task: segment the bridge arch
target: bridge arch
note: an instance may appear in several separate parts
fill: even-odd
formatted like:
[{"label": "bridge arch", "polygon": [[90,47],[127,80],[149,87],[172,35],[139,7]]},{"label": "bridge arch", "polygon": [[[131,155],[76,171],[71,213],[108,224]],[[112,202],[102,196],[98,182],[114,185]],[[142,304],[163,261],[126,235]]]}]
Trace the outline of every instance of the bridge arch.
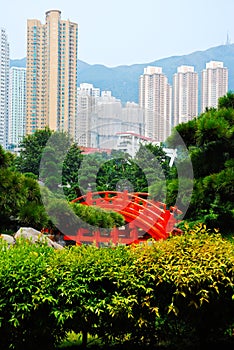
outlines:
[{"label": "bridge arch", "polygon": [[71,201],[74,203],[79,203],[83,205],[88,205],[97,206],[101,208],[115,211],[123,215],[126,223],[125,229],[121,228],[113,228],[109,234],[109,236],[104,237],[100,230],[96,229],[91,235],[87,229],[79,228],[76,236],[74,239],[78,244],[85,243],[91,243],[95,241],[97,245],[107,244],[108,242],[114,244],[120,243],[125,244],[137,243],[150,238],[157,240],[166,239],[173,230],[178,221],[176,216],[181,213],[177,208],[173,207],[167,209],[165,203],[155,201],[149,198],[149,194],[140,192],[136,193],[130,193],[127,191],[122,192],[116,191],[103,191],[91,192],[91,191]]}]

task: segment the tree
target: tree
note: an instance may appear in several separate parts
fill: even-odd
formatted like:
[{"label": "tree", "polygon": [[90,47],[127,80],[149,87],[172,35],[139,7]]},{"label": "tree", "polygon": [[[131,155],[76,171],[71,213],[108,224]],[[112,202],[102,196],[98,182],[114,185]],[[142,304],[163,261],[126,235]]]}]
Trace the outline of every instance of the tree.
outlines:
[{"label": "tree", "polygon": [[1,180],[0,187],[0,230],[15,231],[20,226],[30,226],[40,230],[45,225],[47,225],[48,219],[45,209],[41,200],[40,189],[37,181],[16,172],[12,172],[8,167],[7,169],[0,169],[0,176]]},{"label": "tree", "polygon": [[81,154],[82,152],[76,143],[75,144],[66,132],[52,132],[48,127],[43,130],[38,130],[32,135],[26,136],[21,144],[21,151],[19,156],[16,161],[16,169],[28,176],[35,176],[38,178],[49,188],[54,191],[58,191],[58,187],[63,188],[63,191],[69,200],[73,199],[79,195],[78,178],[78,171],[83,158]]},{"label": "tree", "polygon": [[[176,127],[167,141],[171,145],[180,147],[178,133],[183,134],[183,139],[188,149],[192,162],[194,174],[194,188],[189,208],[186,214],[185,218],[191,221],[204,221],[208,226],[222,229],[226,231],[232,231],[234,227],[233,222],[234,217],[233,204],[234,196],[233,192],[234,172],[234,110],[233,108],[234,94],[228,93],[227,95],[219,99],[218,109],[212,108],[208,110],[190,122],[181,124]],[[176,187],[169,184],[168,188],[169,192],[169,198],[172,198]]]},{"label": "tree", "polygon": [[14,161],[14,155],[12,153],[5,151],[1,145],[0,146],[0,168],[6,168],[10,166],[12,166],[12,164]]},{"label": "tree", "polygon": [[229,91],[225,96],[219,98],[218,105],[218,109],[227,108],[229,108],[234,109],[234,96],[233,92]]},{"label": "tree", "polygon": [[79,169],[81,165],[84,158],[82,151],[78,145],[74,143],[75,144],[72,144],[68,151],[64,161],[63,163],[62,172],[62,183],[64,190],[65,195],[67,196],[68,200],[71,200],[81,196],[81,192],[78,183],[79,182],[78,175]]},{"label": "tree", "polygon": [[141,173],[141,178],[144,178],[144,183],[142,180],[142,185],[141,192],[149,192],[149,187],[161,181],[165,182],[170,172],[169,159],[161,146],[154,145],[150,143],[145,145],[141,144],[139,149],[134,159],[140,171],[137,172],[136,177],[138,177]]},{"label": "tree", "polygon": [[98,171],[97,178],[97,187],[99,190],[116,191],[122,191],[127,190],[130,192],[137,192],[139,188],[137,181],[136,173],[138,169],[137,165],[134,161],[128,154],[120,152],[112,152],[109,159],[105,160],[101,166]]},{"label": "tree", "polygon": [[102,229],[110,229],[114,227],[123,226],[125,222],[124,217],[120,214],[116,212],[110,210],[106,210],[99,207],[93,206],[89,206],[76,203],[68,203],[66,200],[53,197],[51,197],[48,201],[46,205],[46,209],[50,220],[49,227],[62,233],[68,236],[72,239],[72,236],[75,236],[79,228],[86,228],[91,232],[96,230],[97,228]]},{"label": "tree", "polygon": [[42,130],[36,130],[34,134],[25,136],[23,140],[20,145],[20,156],[16,160],[16,169],[22,173],[30,172],[38,176],[39,176],[39,169],[42,153],[43,150],[53,132],[47,127]]},{"label": "tree", "polygon": [[149,144],[147,145],[140,145],[139,150],[134,158],[131,158],[128,154],[116,151],[111,154],[110,158],[103,162],[103,163],[99,169],[97,177],[97,188],[100,190],[110,190],[114,191],[117,190],[122,191],[126,189],[130,192],[148,192],[149,186],[160,180],[165,179],[168,175],[170,171],[169,164],[169,160],[165,153],[161,147]]}]

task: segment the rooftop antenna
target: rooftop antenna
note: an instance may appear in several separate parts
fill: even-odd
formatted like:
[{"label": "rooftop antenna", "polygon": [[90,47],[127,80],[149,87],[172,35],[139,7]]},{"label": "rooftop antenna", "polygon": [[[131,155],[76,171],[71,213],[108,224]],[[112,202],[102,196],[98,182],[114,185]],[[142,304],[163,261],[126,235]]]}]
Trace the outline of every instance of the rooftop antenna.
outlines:
[{"label": "rooftop antenna", "polygon": [[230,37],[228,32],[227,31],[226,45],[230,45],[231,43]]}]

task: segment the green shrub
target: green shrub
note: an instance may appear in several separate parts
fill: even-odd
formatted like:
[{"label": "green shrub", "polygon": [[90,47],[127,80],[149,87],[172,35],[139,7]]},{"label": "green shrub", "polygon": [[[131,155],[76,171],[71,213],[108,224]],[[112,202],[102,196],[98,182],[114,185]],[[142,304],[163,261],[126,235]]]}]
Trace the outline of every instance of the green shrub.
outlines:
[{"label": "green shrub", "polygon": [[99,248],[87,245],[67,247],[61,250],[54,250],[42,243],[36,244],[20,240],[13,246],[9,248],[1,241],[0,246],[0,339],[1,349],[13,348],[18,349],[46,348],[51,349],[71,332],[83,334],[83,344],[86,345],[87,335],[100,338],[105,343],[130,343],[146,345],[171,345],[183,347],[191,343],[216,342],[221,339],[233,340],[234,308],[234,256],[233,243],[222,238],[218,232],[211,232],[201,225],[192,228],[185,228],[184,235],[171,237],[163,241],[150,241],[145,244],[107,248]]},{"label": "green shrub", "polygon": [[56,251],[43,244],[32,244],[23,240],[18,240],[15,246],[8,248],[3,241],[0,245],[1,252],[0,257],[0,339],[1,349],[7,349],[11,348],[22,349],[42,348],[53,344],[58,340],[63,338],[65,334],[63,329],[59,327],[57,320],[51,311],[57,304],[57,299],[55,293],[53,293],[53,279],[48,278],[48,274],[50,270],[50,262]]}]

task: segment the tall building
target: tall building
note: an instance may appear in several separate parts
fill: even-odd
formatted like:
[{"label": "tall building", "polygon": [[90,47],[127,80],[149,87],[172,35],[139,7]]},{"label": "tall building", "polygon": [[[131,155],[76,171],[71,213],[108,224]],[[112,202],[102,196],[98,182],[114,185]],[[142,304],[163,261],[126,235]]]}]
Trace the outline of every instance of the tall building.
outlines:
[{"label": "tall building", "polygon": [[100,88],[95,88],[92,84],[82,83],[77,90],[78,112],[77,123],[76,142],[81,146],[103,149],[109,148],[113,148],[117,145],[118,132],[130,130],[135,132],[140,133],[144,130],[144,125],[142,109],[139,108],[138,104],[131,102],[126,103],[125,107],[122,107],[121,101],[113,96],[112,95],[111,91],[100,91]]},{"label": "tall building", "polygon": [[144,123],[144,117],[143,110],[141,109],[137,103],[128,101],[122,109],[122,132],[132,131],[133,132],[142,135],[144,135],[145,128]]},{"label": "tall building", "polygon": [[80,94],[86,94],[93,97],[100,97],[100,88],[96,88],[92,85],[94,84],[86,83],[81,83],[79,87],[77,88],[78,94],[82,95]]},{"label": "tall building", "polygon": [[206,68],[202,72],[201,100],[201,111],[204,112],[206,108],[212,107],[216,108],[218,104],[218,99],[223,96],[228,92],[228,69],[223,66],[223,62],[215,61],[211,61],[206,64]]},{"label": "tall building", "polygon": [[9,51],[9,45],[7,35],[5,29],[0,29],[0,145],[7,149],[8,141],[8,104],[9,94],[8,96],[9,88],[9,68],[10,64]]},{"label": "tall building", "polygon": [[27,97],[26,120],[26,133],[30,134],[34,133],[36,129],[41,129],[48,125],[51,130],[67,131],[73,138],[75,135],[75,120],[77,113],[77,57],[78,35],[78,25],[68,20],[61,20],[61,11],[57,10],[46,11],[46,16],[45,25],[36,19],[29,19],[27,22]]},{"label": "tall building", "polygon": [[26,111],[26,68],[14,67],[10,67],[9,90],[9,120],[8,141],[9,147],[18,147],[20,143],[25,135]]},{"label": "tall building", "polygon": [[140,76],[139,81],[139,105],[143,110],[144,114],[145,128],[145,136],[152,138],[160,142],[164,141],[169,136],[171,129],[171,116],[172,94],[172,88],[168,83],[168,79],[162,72],[162,67],[157,67],[149,66],[144,69],[144,74]]},{"label": "tall building", "polygon": [[96,119],[95,106],[97,98],[100,96],[100,89],[95,87],[91,84],[85,83],[81,83],[77,90],[77,98],[78,112],[76,130],[76,134],[75,139],[78,145],[88,147],[97,147],[97,132],[95,128],[96,124]]},{"label": "tall building", "polygon": [[100,96],[97,100],[95,108],[97,119],[96,129],[98,138],[97,139],[97,148],[114,148],[117,142],[117,137],[116,133],[121,131],[122,125],[122,107],[121,100],[114,97],[111,91],[102,91]]},{"label": "tall building", "polygon": [[173,79],[173,127],[181,123],[185,122],[185,123],[192,119],[198,115],[198,74],[194,70],[194,66],[181,66],[177,68],[177,73],[174,74]]}]

